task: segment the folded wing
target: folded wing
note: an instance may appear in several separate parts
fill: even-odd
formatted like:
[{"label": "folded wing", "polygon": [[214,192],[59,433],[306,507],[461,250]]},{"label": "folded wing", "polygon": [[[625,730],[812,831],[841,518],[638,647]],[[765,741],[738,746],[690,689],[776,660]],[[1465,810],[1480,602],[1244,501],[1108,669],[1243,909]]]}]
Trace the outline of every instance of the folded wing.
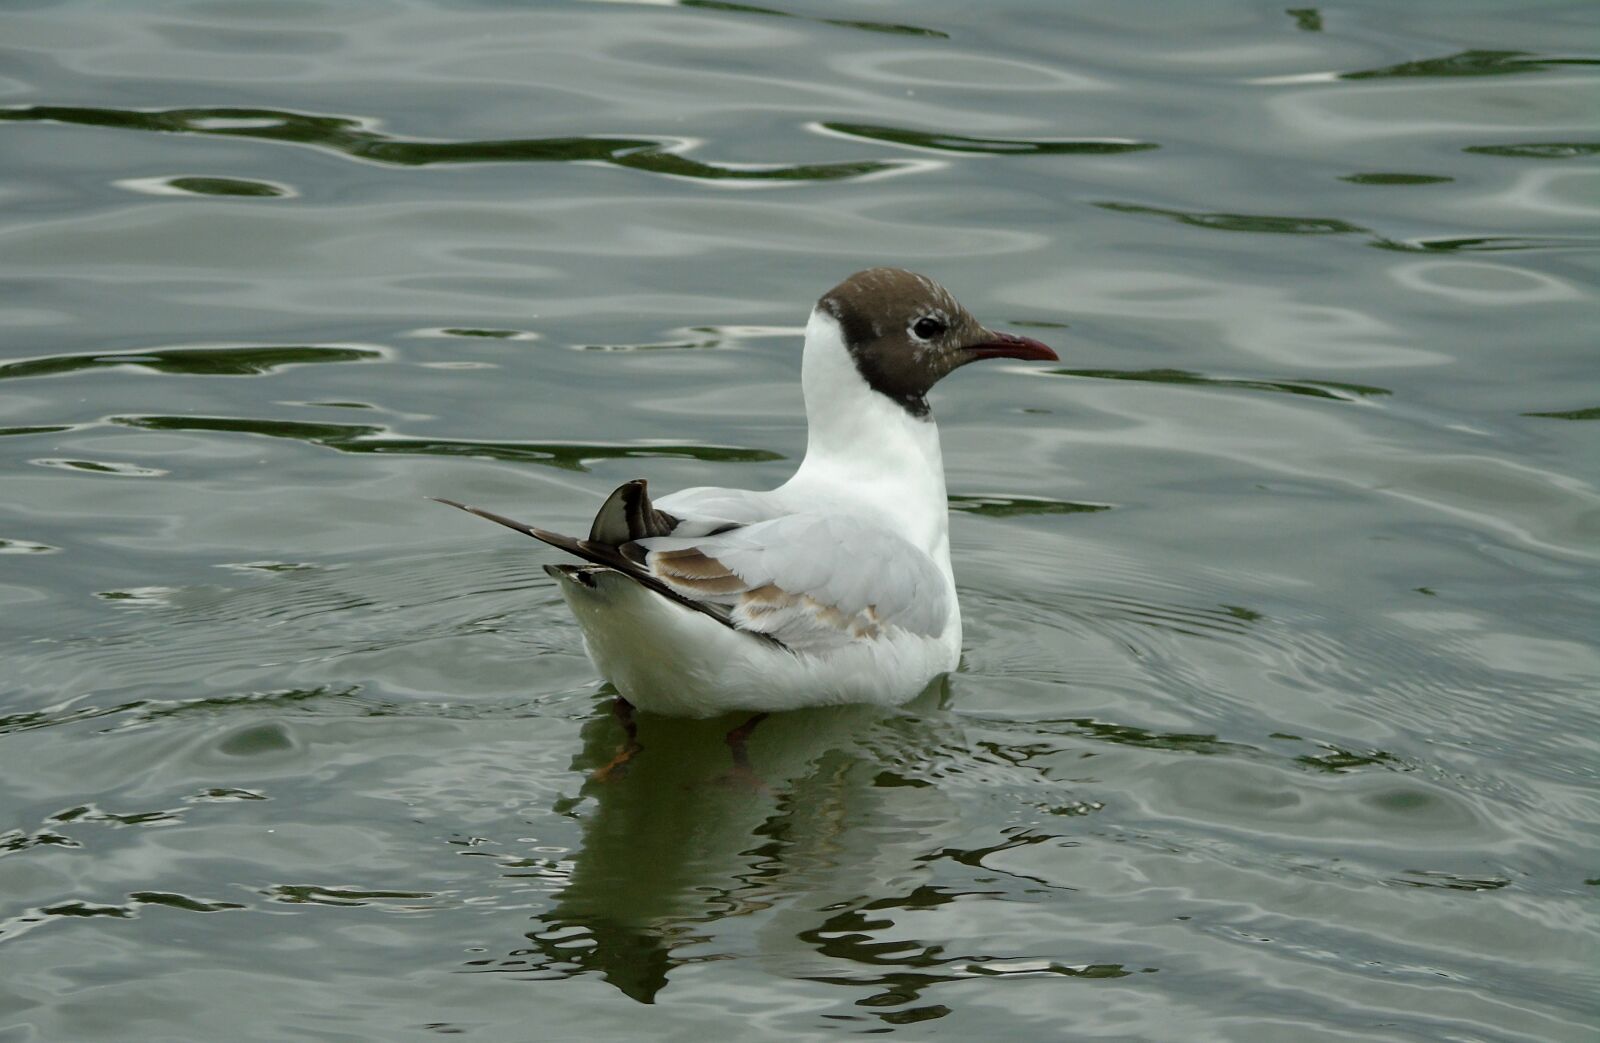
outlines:
[{"label": "folded wing", "polygon": [[857,518],[812,514],[792,514],[699,537],[648,537],[621,548],[626,556],[682,597],[726,608],[737,628],[764,634],[798,651],[819,651],[854,641],[878,639],[893,627],[924,636],[938,636],[948,622],[950,599],[943,575],[930,557],[898,534]]},{"label": "folded wing", "polygon": [[481,509],[447,500],[440,501],[522,532],[579,557],[614,568],[661,595],[737,629],[801,652],[818,652],[853,642],[879,639],[897,629],[932,638],[944,632],[951,610],[951,596],[943,575],[931,557],[895,532],[856,517],[800,513],[771,517],[771,504],[757,501],[760,495],[719,490],[689,490],[652,505],[643,480],[625,484],[610,495],[594,520],[588,539],[577,539],[524,524]]}]

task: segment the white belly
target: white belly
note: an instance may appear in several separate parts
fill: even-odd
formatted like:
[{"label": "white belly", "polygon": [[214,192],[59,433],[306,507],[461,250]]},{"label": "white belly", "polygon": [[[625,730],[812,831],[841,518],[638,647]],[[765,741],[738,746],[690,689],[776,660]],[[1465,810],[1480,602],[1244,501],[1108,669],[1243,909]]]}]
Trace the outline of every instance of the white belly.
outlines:
[{"label": "white belly", "polygon": [[955,668],[959,655],[959,616],[937,637],[924,637],[891,627],[875,638],[853,641],[822,652],[794,652],[750,634],[732,630],[708,616],[672,602],[612,570],[589,570],[594,588],[563,577],[559,587],[585,635],[585,648],[601,674],[639,709],[671,716],[710,717],[733,711],[763,712],[844,703],[895,705],[912,699],[936,676]]}]

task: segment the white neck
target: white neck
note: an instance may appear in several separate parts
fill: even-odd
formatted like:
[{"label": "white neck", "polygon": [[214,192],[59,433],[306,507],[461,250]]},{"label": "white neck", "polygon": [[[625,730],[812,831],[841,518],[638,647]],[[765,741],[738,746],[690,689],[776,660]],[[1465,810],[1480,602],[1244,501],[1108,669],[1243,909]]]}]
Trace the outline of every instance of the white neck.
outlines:
[{"label": "white neck", "polygon": [[802,381],[808,424],[807,450],[803,463],[781,491],[802,496],[814,503],[831,503],[876,513],[932,557],[949,576],[948,505],[938,431],[931,417],[914,418],[900,405],[870,387],[855,366],[836,319],[817,309],[806,326]]}]

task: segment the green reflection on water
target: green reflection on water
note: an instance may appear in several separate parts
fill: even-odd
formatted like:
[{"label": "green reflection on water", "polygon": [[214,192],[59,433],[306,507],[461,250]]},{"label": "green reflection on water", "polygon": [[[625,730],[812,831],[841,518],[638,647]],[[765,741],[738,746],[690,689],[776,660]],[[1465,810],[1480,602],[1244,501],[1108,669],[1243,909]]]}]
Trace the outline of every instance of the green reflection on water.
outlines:
[{"label": "green reflection on water", "polygon": [[1367,244],[1381,249],[1408,252],[1483,252],[1541,250],[1568,248],[1591,248],[1600,244],[1600,240],[1588,238],[1481,236],[1445,239],[1397,240],[1376,237]]},{"label": "green reflection on water", "polygon": [[0,379],[52,376],[93,369],[132,366],[161,373],[197,376],[240,376],[265,374],[280,368],[302,364],[359,362],[382,357],[382,352],[372,349],[336,346],[298,345],[289,346],[182,348],[103,354],[64,355],[21,360],[0,365]]},{"label": "green reflection on water", "polygon": [[1600,65],[1600,59],[1536,57],[1525,51],[1472,49],[1437,58],[1419,60],[1376,69],[1351,72],[1340,74],[1343,79],[1501,75],[1535,72],[1566,66],[1585,66]]},{"label": "green reflection on water", "polygon": [[763,180],[794,181],[839,180],[864,176],[895,168],[896,164],[883,161],[860,161],[782,166],[766,168],[722,166],[700,162],[677,153],[662,151],[653,146],[648,149],[616,157],[610,161],[615,165],[655,173],[704,180]]},{"label": "green reflection on water", "polygon": [[271,184],[244,179],[217,177],[173,177],[165,180],[165,184],[171,188],[190,194],[214,196],[266,197],[281,197],[287,194],[283,189]]},{"label": "green reflection on water", "polygon": [[60,548],[49,545],[26,540],[0,538],[0,554],[17,554],[50,553],[58,552]]},{"label": "green reflection on water", "polygon": [[949,152],[991,154],[1114,154],[1159,148],[1158,144],[1146,142],[1079,140],[1037,140],[1006,138],[974,137],[877,125],[835,122],[821,123],[825,129],[848,136]]},{"label": "green reflection on water", "polygon": [[32,834],[27,834],[17,830],[0,835],[0,855],[23,851],[33,847],[54,847],[77,848],[83,846],[78,842],[62,834],[46,831],[42,831]]},{"label": "green reflection on water", "polygon": [[[893,931],[896,911],[920,912],[954,903],[1022,897],[988,889],[920,886],[905,894],[851,902],[814,926],[797,933],[797,938],[843,969],[837,973],[807,975],[810,981],[850,987],[867,985],[876,991],[856,1002],[887,1024],[908,1024],[944,1017],[951,1009],[942,1004],[921,1004],[924,992],[932,987],[975,977],[1060,977],[1072,979],[1119,979],[1137,972],[1118,962],[1067,964],[1056,960],[1002,959],[956,955],[941,944],[924,942]],[[1013,849],[1052,842],[1058,838],[1044,832],[1024,831],[988,847],[967,850],[947,848],[930,856],[993,874],[985,859]],[[1140,968],[1148,974],[1156,968]]]},{"label": "green reflection on water", "polygon": [[1389,390],[1374,386],[1326,381],[1278,381],[1209,377],[1189,371],[1169,369],[1135,370],[1079,369],[1048,369],[1044,373],[1073,377],[1245,389],[1278,392],[1341,401],[1358,401],[1365,397],[1392,394]]},{"label": "green reflection on water", "polygon": [[[1490,236],[1412,240],[1393,239],[1362,226],[1338,219],[1209,212],[1194,212],[1113,202],[1096,202],[1097,207],[1121,213],[1166,217],[1191,226],[1223,231],[1286,234],[1326,235],[1367,233],[1366,245],[1381,249],[1410,252],[1451,252],[1533,250],[1573,247],[1590,248],[1597,242],[1591,238],[1524,237]],[[1341,180],[1370,184],[1419,184],[1452,180],[1421,175],[1373,174],[1348,176]]]},{"label": "green reflection on water", "polygon": [[1511,880],[1501,877],[1468,877],[1441,871],[1419,870],[1407,870],[1403,876],[1391,878],[1386,882],[1395,885],[1418,888],[1435,888],[1476,892],[1496,890],[1509,886]]},{"label": "green reflection on water", "polygon": [[722,346],[723,342],[720,338],[711,338],[706,340],[653,343],[627,344],[587,344],[580,346],[586,351],[627,352],[713,349]]},{"label": "green reflection on water", "polygon": [[1600,142],[1570,142],[1566,143],[1528,143],[1505,145],[1467,146],[1462,151],[1470,153],[1516,158],[1559,159],[1580,158],[1600,154]]},{"label": "green reflection on water", "polygon": [[1529,412],[1521,414],[1528,417],[1547,418],[1570,420],[1595,420],[1600,419],[1600,407],[1587,408],[1564,411],[1538,412]]},{"label": "green reflection on water", "polygon": [[1291,16],[1295,21],[1297,28],[1303,31],[1319,32],[1323,29],[1322,17],[1318,8],[1299,8],[1297,9],[1286,9],[1285,13]]},{"label": "green reflection on water", "polygon": [[111,475],[121,477],[157,477],[168,473],[163,470],[116,462],[54,458],[29,460],[29,463],[39,466],[104,475]]},{"label": "green reflection on water", "polygon": [[1322,754],[1308,754],[1296,756],[1294,762],[1303,767],[1336,774],[1341,774],[1355,769],[1374,766],[1395,766],[1400,764],[1397,758],[1381,750],[1374,750],[1360,753],[1324,743]]},{"label": "green reflection on water", "polygon": [[502,329],[465,328],[461,327],[448,327],[440,329],[439,333],[450,336],[459,337],[494,339],[513,339],[527,335],[525,331]]},{"label": "green reflection on water", "polygon": [[[858,20],[823,18],[807,18],[807,20],[830,25],[867,31],[948,39],[949,34],[937,30],[902,24]],[[690,8],[790,18],[801,18],[806,17],[778,9],[722,0],[677,0],[678,6]]]},{"label": "green reflection on water", "polygon": [[1042,498],[981,495],[951,495],[948,499],[951,510],[991,517],[1006,517],[1035,514],[1085,513],[1100,512],[1112,509],[1112,505],[1107,504],[1060,501]]},{"label": "green reflection on water", "polygon": [[95,905],[79,901],[72,901],[40,909],[41,913],[51,916],[76,917],[94,917],[101,916],[119,918],[127,918],[133,915],[133,911],[121,906],[111,906]]},{"label": "green reflection on water", "polygon": [[1205,755],[1228,753],[1260,753],[1255,747],[1220,739],[1216,734],[1159,732],[1135,726],[1119,725],[1088,718],[1071,718],[1056,723],[1069,726],[1070,732],[1084,737],[1119,745]]},{"label": "green reflection on water", "polygon": [[159,905],[191,912],[210,912],[241,909],[246,907],[240,903],[202,900],[175,893],[147,892],[132,892],[129,897],[134,903]]},{"label": "green reflection on water", "polygon": [[118,813],[105,811],[91,804],[73,806],[49,816],[50,821],[61,823],[80,822],[88,822],[124,826],[136,826],[177,821],[179,816],[170,811],[165,810],[136,813]]},{"label": "green reflection on water", "polygon": [[428,899],[436,896],[433,892],[369,890],[311,885],[277,885],[263,892],[276,901],[292,904],[314,904],[344,906],[363,906],[375,901]]},{"label": "green reflection on water", "polygon": [[1365,228],[1337,219],[1325,218],[1200,212],[1192,212],[1107,201],[1094,203],[1099,208],[1117,212],[1167,217],[1189,225],[1220,230],[1293,234],[1342,234],[1366,232]]},{"label": "green reflection on water", "polygon": [[1402,173],[1375,173],[1361,173],[1343,176],[1340,180],[1352,183],[1374,185],[1413,185],[1447,183],[1453,182],[1454,178],[1443,176]]},{"label": "green reflection on water", "polygon": [[34,426],[0,427],[0,437],[54,433],[73,430],[75,425],[40,425]]},{"label": "green reflection on water", "polygon": [[255,108],[199,108],[147,111],[71,106],[28,106],[0,109],[0,122],[50,122],[143,131],[247,138],[311,146],[378,163],[400,166],[513,162],[598,162],[659,174],[706,180],[760,180],[803,181],[848,179],[897,168],[900,164],[890,161],[864,161],[783,166],[719,165],[695,160],[670,150],[675,142],[650,138],[568,137],[452,142],[397,138],[370,129],[361,119]]},{"label": "green reflection on water", "polygon": [[62,711],[39,710],[0,715],[0,735],[39,728],[52,727],[104,716],[124,713],[148,705],[148,700],[139,699],[109,706],[88,706]]},{"label": "green reflection on water", "polygon": [[138,716],[141,722],[171,717],[231,710],[246,706],[258,710],[281,711],[312,700],[337,699],[349,706],[360,689],[359,685],[352,685],[339,688],[326,686],[304,689],[291,689],[205,697],[164,702],[155,702],[139,707],[143,712]]},{"label": "green reflection on water", "polygon": [[348,453],[365,453],[461,456],[540,464],[576,471],[587,471],[586,462],[597,459],[673,457],[716,462],[760,462],[784,459],[781,454],[759,449],[698,445],[644,445],[634,446],[594,443],[541,443],[409,438],[395,435],[386,428],[374,425],[319,423],[250,418],[144,415],[111,417],[113,423],[150,430],[228,432],[292,439]]}]

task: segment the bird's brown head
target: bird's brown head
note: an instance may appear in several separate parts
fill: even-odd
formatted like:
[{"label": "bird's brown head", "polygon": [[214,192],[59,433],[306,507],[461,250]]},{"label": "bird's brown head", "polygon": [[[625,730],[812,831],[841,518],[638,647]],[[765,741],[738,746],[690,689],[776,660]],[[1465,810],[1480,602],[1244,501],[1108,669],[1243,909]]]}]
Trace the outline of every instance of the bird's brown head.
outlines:
[{"label": "bird's brown head", "polygon": [[912,416],[928,417],[927,392],[944,376],[965,364],[987,358],[1006,358],[1047,361],[1059,360],[1053,349],[1033,339],[987,330],[936,281],[898,268],[878,267],[857,272],[823,295],[816,306],[839,322],[845,344],[859,373],[869,386],[903,406]]}]

